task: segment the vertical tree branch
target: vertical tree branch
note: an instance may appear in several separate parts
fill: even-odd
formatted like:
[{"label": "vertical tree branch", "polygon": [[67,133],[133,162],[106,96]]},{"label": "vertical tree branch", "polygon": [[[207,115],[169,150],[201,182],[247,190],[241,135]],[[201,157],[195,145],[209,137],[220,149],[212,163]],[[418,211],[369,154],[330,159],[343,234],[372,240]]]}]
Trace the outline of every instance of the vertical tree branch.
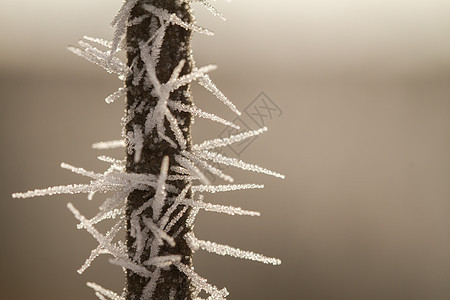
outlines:
[{"label": "vertical tree branch", "polygon": [[[90,200],[96,193],[115,192],[100,205],[99,213],[90,219],[86,218],[69,202],[68,208],[80,222],[78,228],[85,228],[99,243],[79,271],[80,275],[99,254],[111,254],[114,258],[110,262],[127,269],[126,291],[119,295],[94,283],[88,283],[100,299],[142,300],[155,299],[195,299],[203,291],[210,295],[208,299],[224,300],[228,294],[226,288],[220,289],[209,283],[192,269],[192,252],[199,249],[214,253],[276,265],[282,263],[278,259],[223,244],[198,239],[191,229],[196,215],[200,209],[232,215],[259,216],[258,212],[244,210],[239,207],[220,205],[204,202],[202,193],[194,200],[193,192],[206,192],[211,193],[264,187],[256,184],[239,184],[211,185],[200,168],[232,183],[233,178],[210,164],[216,163],[282,178],[282,174],[220,154],[215,149],[236,143],[265,132],[266,127],[220,139],[208,140],[198,145],[192,146],[190,131],[192,114],[238,129],[236,125],[213,114],[203,112],[192,103],[189,83],[196,80],[239,116],[239,111],[218,89],[206,74],[216,66],[210,65],[195,69],[190,47],[191,31],[212,35],[210,31],[195,24],[187,0],[126,0],[112,23],[115,28],[114,40],[110,42],[98,38],[86,37],[79,41],[79,47],[69,47],[70,51],[102,67],[109,73],[116,73],[120,79],[126,78],[126,86],[106,98],[106,102],[110,103],[127,93],[126,115],[123,122],[125,140],[96,143],[93,148],[104,149],[127,145],[127,154],[125,167],[123,161],[108,157],[98,157],[112,166],[102,174],[90,171],[63,163],[61,167],[91,179],[89,184],[66,185],[13,194],[14,199],[61,194],[87,193]],[[103,234],[96,229],[96,224],[111,217],[119,219],[107,233]],[[126,241],[112,241],[126,219]],[[114,56],[121,48],[127,52],[127,64]],[[199,1],[214,14],[224,18],[207,1]],[[105,51],[99,49],[90,42],[109,49]]]},{"label": "vertical tree branch", "polygon": [[[163,8],[170,13],[174,13],[186,23],[193,23],[189,5],[185,2],[172,0],[139,0],[132,10],[129,21],[145,19],[138,24],[128,27],[126,37],[127,63],[132,71],[126,80],[127,96],[127,122],[125,127],[127,134],[133,133],[135,128],[140,128],[144,131],[143,140],[143,145],[139,159],[136,159],[136,148],[129,151],[127,156],[126,171],[132,173],[139,173],[159,175],[163,158],[167,155],[169,162],[169,176],[172,172],[170,167],[176,165],[175,156],[181,149],[172,145],[166,140],[160,138],[155,127],[149,132],[145,132],[146,120],[155,108],[158,102],[158,98],[154,92],[155,87],[149,82],[143,56],[142,49],[143,44],[150,46],[157,42],[156,38],[151,39],[164,22],[160,19],[143,8],[142,4],[150,4],[158,8]],[[152,299],[168,299],[170,293],[176,290],[175,299],[192,299],[190,281],[186,275],[173,266],[162,268],[155,266],[143,266],[151,272],[151,277],[143,276],[127,269],[127,290],[126,299],[148,299],[148,291],[152,292]],[[159,60],[156,66],[156,74],[159,82],[164,83],[169,80],[173,71],[181,61],[186,60],[179,76],[191,73],[193,66],[190,45],[191,31],[176,25],[169,24],[166,29],[160,52]],[[176,245],[173,247],[166,243],[159,247],[157,256],[175,255],[181,255],[181,262],[187,265],[191,265],[192,253],[183,236],[192,229],[185,227],[188,211],[167,234],[174,237]],[[126,206],[127,228],[126,242],[130,258],[134,257],[136,250],[135,243],[136,239],[130,234],[132,214],[155,195],[155,189],[148,191],[135,190],[129,195]],[[191,118],[189,113],[172,111],[172,115],[177,119],[180,128],[187,143],[187,150],[191,148],[191,136],[190,132]],[[192,100],[189,85],[185,85],[170,93],[170,99],[184,104],[191,104]],[[154,249],[155,242],[147,242],[141,255],[137,258],[137,262],[141,263],[147,260]],[[168,120],[164,118],[165,135],[173,141],[176,141]],[[176,187],[179,193],[186,186],[186,182],[178,180],[169,182]],[[153,208],[149,207],[140,215],[144,218],[154,219]],[[178,193],[168,192],[166,199],[173,199]],[[162,216],[169,206],[167,201],[162,208]],[[137,78],[135,74],[140,71],[144,72],[142,78]],[[178,207],[171,215],[175,215],[182,209]],[[146,226],[140,220],[142,228]]]}]

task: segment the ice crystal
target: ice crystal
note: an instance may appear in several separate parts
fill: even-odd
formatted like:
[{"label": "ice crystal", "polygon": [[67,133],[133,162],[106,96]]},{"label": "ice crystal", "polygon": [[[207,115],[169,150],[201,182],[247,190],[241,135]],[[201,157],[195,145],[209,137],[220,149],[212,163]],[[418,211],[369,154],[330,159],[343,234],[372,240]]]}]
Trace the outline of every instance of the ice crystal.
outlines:
[{"label": "ice crystal", "polygon": [[200,249],[220,255],[225,255],[261,262],[268,264],[278,265],[282,262],[278,259],[274,258],[270,258],[250,251],[246,251],[226,245],[220,244],[214,242],[199,240],[194,237],[194,242]]},{"label": "ice crystal", "polygon": [[97,44],[102,46],[106,48],[112,48],[112,42],[99,38],[89,37],[91,36],[83,36],[83,39],[92,42],[97,43]]},{"label": "ice crystal", "polygon": [[249,211],[244,210],[239,207],[226,206],[203,202],[203,197],[199,197],[199,200],[186,199],[180,203],[183,204],[191,206],[198,209],[204,209],[205,211],[209,211],[214,212],[223,213],[231,215],[242,215],[255,216],[259,216],[260,214],[259,212]]},{"label": "ice crystal", "polygon": [[128,143],[128,153],[132,154],[134,151],[134,160],[136,163],[140,161],[141,157],[142,150],[144,146],[143,144],[144,142],[144,137],[141,126],[137,125],[133,125],[133,131],[131,131],[127,133]]},{"label": "ice crystal", "polygon": [[101,150],[104,149],[111,149],[125,147],[126,145],[125,141],[123,140],[115,140],[111,141],[99,142],[92,145],[92,148]]},{"label": "ice crystal", "polygon": [[186,212],[188,208],[188,206],[185,206],[177,215],[170,220],[170,223],[167,224],[164,229],[167,232],[171,230],[173,226],[177,223]]},{"label": "ice crystal", "polygon": [[93,289],[99,295],[108,297],[108,299],[115,300],[125,300],[125,298],[124,296],[120,296],[117,294],[109,290],[104,288],[97,284],[96,283],[88,282],[87,285]]},{"label": "ice crystal", "polygon": [[118,222],[106,235],[103,235],[99,232],[95,228],[71,203],[68,203],[67,207],[82,224],[85,229],[99,242],[99,246],[91,252],[91,256],[87,259],[85,263],[78,271],[81,275],[90,265],[95,258],[100,254],[109,254],[113,255],[117,259],[127,257],[126,250],[121,242],[115,243],[111,243],[111,241],[117,233],[121,226],[122,221]]},{"label": "ice crystal", "polygon": [[162,162],[160,175],[158,181],[157,190],[156,188],[155,198],[153,202],[152,203],[152,208],[155,221],[156,220],[158,220],[163,206],[164,204],[164,200],[166,196],[165,187],[165,182],[167,178],[169,162],[168,156],[165,156]]},{"label": "ice crystal", "polygon": [[[191,187],[192,183],[188,183],[178,196],[176,198],[172,204],[167,210],[163,216],[159,221],[158,224],[161,228],[165,228],[169,219],[170,215],[174,212],[182,200],[185,199],[186,195]],[[168,231],[166,228],[166,232]]]},{"label": "ice crystal", "polygon": [[129,69],[126,64],[116,57],[111,57],[111,50],[105,51],[100,50],[88,43],[80,39],[79,44],[81,48],[72,47],[68,47],[69,50],[75,54],[80,56],[95,64],[96,64],[103,68],[109,73],[116,73],[120,79],[124,79],[129,71]]},{"label": "ice crystal", "polygon": [[126,95],[127,89],[122,87],[115,92],[110,95],[106,98],[105,97],[105,102],[107,103],[111,103],[120,98]]},{"label": "ice crystal", "polygon": [[231,191],[247,189],[260,189],[264,188],[264,185],[256,184],[229,184],[227,185],[197,185],[192,187],[192,191],[195,192],[206,192],[213,193]]},{"label": "ice crystal", "polygon": [[220,18],[224,21],[226,21],[226,18],[213,6],[208,2],[204,0],[194,0],[201,3],[205,6],[205,8],[208,10],[215,16],[216,16]]},{"label": "ice crystal", "polygon": [[145,267],[133,262],[126,259],[109,259],[110,263],[123,267],[124,269],[128,269],[141,276],[145,277],[149,277],[151,276],[151,272],[146,268]]},{"label": "ice crystal", "polygon": [[220,91],[207,74],[198,79],[198,83],[204,87],[214,95],[234,112],[238,115],[241,115],[241,113],[233,103]]},{"label": "ice crystal", "polygon": [[166,255],[168,256],[164,256],[156,257],[152,258],[144,262],[145,265],[154,265],[160,267],[170,266],[176,262],[180,262],[181,260],[181,256],[179,255]]},{"label": "ice crystal", "polygon": [[[192,267],[181,263],[181,255],[160,255],[160,246],[175,247],[175,238],[183,232],[183,228],[191,228],[197,215],[201,210],[232,215],[260,216],[259,212],[251,211],[236,207],[205,202],[203,193],[213,193],[264,188],[262,184],[227,184],[211,185],[203,171],[210,172],[225,181],[233,182],[233,178],[211,164],[220,164],[283,178],[279,173],[210,151],[257,136],[266,131],[266,127],[222,138],[208,140],[189,148],[175,113],[177,111],[208,119],[239,130],[237,125],[214,114],[205,112],[193,104],[184,104],[171,99],[172,92],[185,85],[197,81],[236,114],[242,115],[236,106],[219,90],[206,73],[215,69],[214,64],[198,68],[194,66],[189,74],[180,75],[186,61],[180,59],[167,82],[159,82],[156,72],[167,27],[171,25],[208,35],[212,32],[194,23],[185,22],[175,14],[147,3],[139,4],[139,0],[126,0],[111,24],[115,29],[112,41],[86,36],[78,43],[79,47],[69,47],[70,51],[102,67],[109,73],[116,73],[121,80],[130,75],[132,85],[146,84],[150,95],[156,98],[156,105],[148,110],[143,103],[130,106],[122,120],[123,127],[138,114],[146,113],[144,126],[133,125],[131,130],[123,131],[122,139],[95,143],[91,147],[102,150],[125,147],[136,163],[141,160],[145,137],[155,131],[158,139],[167,141],[177,151],[173,162],[165,155],[158,174],[126,173],[125,161],[105,156],[98,157],[101,161],[111,164],[104,173],[98,173],[64,163],[60,167],[89,178],[90,183],[59,186],[13,194],[13,198],[25,198],[48,195],[86,193],[91,201],[96,193],[112,192],[100,206],[98,213],[88,220],[70,202],[67,206],[79,222],[78,229],[84,229],[96,239],[98,245],[77,272],[83,273],[99,255],[106,254],[113,255],[109,262],[149,279],[143,291],[141,299],[151,299],[161,276],[161,271],[171,267],[175,268],[188,277],[194,288],[194,300],[203,291],[210,295],[207,299],[225,299],[228,294],[227,288],[219,289],[197,274]],[[214,242],[197,239],[192,231],[182,236],[193,252],[200,249],[220,255],[226,255],[275,265],[280,264],[280,260]],[[114,55],[123,48],[124,37],[127,27],[140,24],[151,15],[155,16],[149,29],[151,34],[148,40],[139,42],[139,48],[128,50],[138,52],[143,64],[134,59],[129,67]],[[121,240],[115,241],[118,232],[125,227],[126,198],[135,190],[154,191],[154,195],[130,214],[129,233],[134,239],[132,251]],[[94,283],[88,283],[99,299],[125,300],[125,293],[119,295]],[[95,226],[106,219],[116,220],[113,226],[103,235]],[[108,104],[126,95],[127,88],[121,87],[105,99]],[[211,4],[204,0],[184,0],[188,2],[198,1],[215,16],[225,19]],[[149,14],[131,19],[130,14],[135,5],[140,5]],[[175,187],[174,181],[185,181],[185,187],[180,191]],[[167,299],[176,299],[176,289],[170,289]],[[185,224],[180,224],[174,234],[170,235],[174,226],[186,219]],[[152,218],[147,218],[143,212],[151,208]],[[142,256],[144,250],[150,248],[144,262]],[[176,197],[168,197],[168,193],[176,193]],[[173,138],[166,133],[171,130]]]}]

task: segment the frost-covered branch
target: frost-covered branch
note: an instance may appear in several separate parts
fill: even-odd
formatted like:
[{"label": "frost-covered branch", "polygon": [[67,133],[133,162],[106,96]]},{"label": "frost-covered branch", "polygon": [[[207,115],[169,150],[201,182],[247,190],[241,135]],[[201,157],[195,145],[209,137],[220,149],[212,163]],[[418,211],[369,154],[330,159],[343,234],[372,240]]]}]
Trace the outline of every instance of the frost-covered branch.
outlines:
[{"label": "frost-covered branch", "polygon": [[[63,163],[61,167],[88,178],[89,183],[58,186],[13,194],[13,198],[27,198],[48,195],[86,193],[91,201],[97,193],[109,193],[99,207],[99,211],[91,218],[84,217],[70,202],[67,206],[79,222],[77,228],[84,229],[96,239],[98,244],[78,271],[82,274],[100,254],[111,255],[110,262],[126,270],[126,287],[122,296],[93,283],[88,283],[99,299],[121,300],[176,299],[198,299],[202,291],[208,293],[208,299],[225,299],[228,294],[227,288],[219,289],[195,272],[192,265],[192,254],[199,249],[218,254],[231,256],[275,265],[280,264],[279,260],[256,253],[217,243],[197,239],[192,231],[196,216],[202,211],[245,216],[259,216],[261,213],[232,206],[205,202],[203,193],[214,193],[263,188],[263,184],[231,184],[234,180],[231,176],[223,173],[215,164],[220,164],[283,178],[279,173],[211,151],[260,135],[268,129],[264,127],[224,138],[208,140],[192,146],[191,127],[192,117],[201,117],[239,130],[237,125],[214,114],[205,112],[193,103],[189,86],[197,81],[237,115],[241,114],[237,108],[215,85],[207,73],[217,69],[212,65],[196,68],[190,46],[192,32],[211,35],[211,31],[194,23],[190,2],[198,2],[215,16],[225,19],[207,0],[126,0],[111,24],[115,28],[112,41],[85,36],[76,47],[69,47],[70,51],[105,69],[109,73],[116,73],[126,83],[105,99],[108,104],[126,96],[125,115],[122,119],[123,130],[121,139],[96,143],[91,146],[99,150],[126,148],[126,159],[118,159],[106,156],[98,156],[99,160],[111,164],[105,172],[99,173]],[[228,184],[211,185],[203,171],[210,172]],[[97,224],[105,220],[114,220],[113,226],[104,233],[99,232]],[[120,51],[126,51],[127,63],[123,62],[115,55]],[[125,241],[116,239],[121,229],[126,231]]]}]

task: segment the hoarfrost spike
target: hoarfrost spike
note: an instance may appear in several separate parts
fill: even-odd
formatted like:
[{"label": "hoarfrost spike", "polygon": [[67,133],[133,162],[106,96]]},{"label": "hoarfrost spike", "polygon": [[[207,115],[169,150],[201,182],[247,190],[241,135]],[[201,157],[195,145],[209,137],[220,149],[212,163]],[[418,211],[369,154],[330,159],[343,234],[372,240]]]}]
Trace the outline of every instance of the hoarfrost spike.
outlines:
[{"label": "hoarfrost spike", "polygon": [[93,289],[100,294],[107,297],[112,300],[124,300],[126,299],[122,296],[119,296],[119,295],[109,290],[104,288],[97,284],[92,282],[87,282],[87,286],[88,286]]},{"label": "hoarfrost spike", "polygon": [[122,87],[115,92],[108,96],[105,100],[105,102],[109,104],[122,97],[126,95],[127,89]]},{"label": "hoarfrost spike", "polygon": [[233,103],[222,93],[212,81],[209,76],[209,75],[205,74],[205,75],[198,79],[198,83],[204,87],[214,95],[234,112],[238,115],[239,115],[240,117],[241,113]]},{"label": "hoarfrost spike", "polygon": [[224,21],[226,21],[226,18],[214,7],[208,2],[205,0],[194,0],[203,4],[207,10],[209,10],[213,15],[218,17]]},{"label": "hoarfrost spike", "polygon": [[225,255],[261,262],[267,264],[279,265],[282,262],[278,259],[274,258],[270,258],[250,251],[246,251],[226,245],[220,244],[214,242],[206,241],[195,239],[194,243],[201,249],[210,252],[215,253],[219,255]]},{"label": "hoarfrost spike", "polygon": [[256,216],[260,216],[260,213],[258,212],[244,210],[239,207],[236,207],[220,205],[210,203],[206,203],[202,201],[202,198],[199,198],[199,201],[188,199],[181,202],[181,204],[183,204],[191,206],[197,209],[203,209],[206,211],[229,214],[230,215],[239,215]]},{"label": "hoarfrost spike", "polygon": [[113,140],[115,141],[110,141],[94,143],[92,146],[93,149],[97,149],[101,150],[108,149],[121,148],[126,146],[126,144],[124,140]]},{"label": "hoarfrost spike", "polygon": [[112,42],[99,38],[96,38],[87,36],[83,36],[83,40],[84,39],[88,41],[94,42],[102,46],[107,48],[111,48],[112,46]]},{"label": "hoarfrost spike", "polygon": [[264,185],[254,184],[229,184],[227,185],[197,185],[192,187],[192,192],[206,192],[213,193],[231,191],[241,190],[248,189],[260,189],[264,188]]},{"label": "hoarfrost spike", "polygon": [[260,134],[267,131],[267,127],[263,127],[263,128],[256,130],[246,132],[235,135],[233,135],[227,138],[208,140],[198,145],[193,145],[192,147],[193,151],[195,151],[208,150],[226,146],[236,143]]},{"label": "hoarfrost spike", "polygon": [[159,178],[158,177],[157,187],[154,200],[153,199],[152,204],[153,216],[154,220],[159,220],[162,208],[163,207],[165,203],[164,202],[166,195],[166,188],[165,186],[168,173],[169,159],[166,155],[163,159],[161,166],[161,170]]}]

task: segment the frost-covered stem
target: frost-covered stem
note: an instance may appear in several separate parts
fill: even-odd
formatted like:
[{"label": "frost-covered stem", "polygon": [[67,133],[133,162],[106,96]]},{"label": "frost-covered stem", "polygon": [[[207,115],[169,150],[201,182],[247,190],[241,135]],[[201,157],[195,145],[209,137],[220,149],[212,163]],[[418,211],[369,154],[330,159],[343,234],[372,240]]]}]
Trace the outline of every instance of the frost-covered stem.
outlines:
[{"label": "frost-covered stem", "polygon": [[[220,154],[216,149],[256,136],[266,131],[266,127],[219,139],[209,140],[197,145],[192,145],[190,132],[191,116],[200,116],[239,129],[236,125],[213,114],[202,111],[192,103],[189,84],[196,80],[239,116],[239,111],[217,88],[206,73],[215,69],[214,64],[196,68],[191,56],[190,43],[192,31],[212,36],[211,31],[195,24],[189,6],[190,0],[126,0],[112,23],[116,31],[112,42],[85,36],[79,43],[79,47],[69,47],[70,51],[100,66],[110,73],[116,73],[120,79],[126,79],[126,85],[105,99],[109,104],[127,94],[126,114],[123,120],[123,140],[95,143],[93,147],[99,149],[127,147],[126,161],[103,156],[98,158],[112,165],[103,174],[90,171],[63,163],[61,167],[92,179],[90,183],[60,186],[13,194],[14,198],[24,198],[60,194],[87,193],[90,201],[95,193],[115,192],[100,205],[100,211],[92,219],[87,219],[69,202],[68,207],[80,223],[77,227],[86,229],[99,243],[78,272],[83,273],[97,256],[104,254],[112,255],[111,263],[123,267],[127,273],[126,291],[119,295],[96,284],[88,284],[100,299],[125,300],[174,299],[197,299],[202,290],[210,295],[207,299],[224,300],[229,293],[226,288],[219,289],[195,272],[192,267],[192,252],[199,250],[277,265],[282,262],[278,259],[223,244],[197,239],[192,230],[193,223],[198,212],[202,210],[233,215],[259,216],[259,213],[235,207],[205,202],[203,193],[211,193],[260,188],[264,186],[255,184],[237,184],[211,185],[202,170],[208,171],[226,181],[233,182],[233,178],[211,164],[215,163],[283,178],[282,174]],[[100,221],[119,217],[118,221],[105,235],[94,227]],[[126,242],[113,240],[126,223]],[[127,63],[122,62],[115,54],[123,49],[127,52]],[[221,16],[209,3],[203,0],[198,0],[215,15]],[[90,42],[109,49],[105,51]]]},{"label": "frost-covered stem", "polygon": [[[131,70],[126,79],[127,97],[127,114],[125,128],[127,136],[132,135],[136,140],[136,128],[143,136],[143,143],[136,154],[137,147],[129,147],[126,165],[126,172],[154,174],[159,176],[163,159],[167,155],[169,162],[169,175],[173,175],[170,166],[178,165],[174,157],[182,151],[172,130],[168,118],[163,117],[165,138],[162,138],[157,126],[149,127],[148,123],[158,102],[158,92],[148,71],[148,59],[157,57],[156,53],[152,53],[152,46],[161,36],[154,33],[163,26],[167,26],[159,53],[159,59],[153,59],[156,76],[160,83],[168,82],[173,72],[183,59],[185,61],[181,71],[180,76],[190,73],[193,68],[193,61],[191,57],[190,41],[192,32],[175,24],[170,24],[146,10],[144,4],[149,4],[175,14],[186,23],[193,23],[193,18],[187,1],[169,0],[139,0],[132,10],[128,22],[133,24],[133,20],[142,20],[136,25],[128,26],[126,36],[127,64]],[[192,230],[185,225],[190,208],[171,229],[168,234],[173,237],[176,243],[174,247],[167,243],[160,245],[154,242],[146,243],[137,261],[152,273],[150,277],[127,270],[126,300],[147,299],[151,294],[151,299],[168,299],[170,292],[176,290],[175,299],[192,299],[191,283],[187,276],[173,265],[166,267],[144,264],[153,253],[159,256],[181,255],[181,263],[191,266],[192,252],[184,238],[185,234]],[[134,258],[136,251],[136,244],[131,232],[131,215],[156,194],[154,189],[148,191],[136,190],[129,195],[126,208],[127,228],[126,241],[129,257]],[[175,110],[169,110],[177,121],[186,142],[186,150],[191,149],[191,139],[190,132],[191,118],[189,113]],[[170,100],[188,105],[192,103],[189,85],[185,85],[170,93]],[[151,205],[141,214],[141,228],[145,228],[142,219],[155,220]],[[181,192],[186,185],[184,180],[169,182]],[[163,216],[171,203],[166,200],[159,215]],[[179,206],[170,216],[177,216],[184,206]],[[178,193],[167,192],[167,199],[174,199]],[[150,128],[148,133],[146,128]]]}]

